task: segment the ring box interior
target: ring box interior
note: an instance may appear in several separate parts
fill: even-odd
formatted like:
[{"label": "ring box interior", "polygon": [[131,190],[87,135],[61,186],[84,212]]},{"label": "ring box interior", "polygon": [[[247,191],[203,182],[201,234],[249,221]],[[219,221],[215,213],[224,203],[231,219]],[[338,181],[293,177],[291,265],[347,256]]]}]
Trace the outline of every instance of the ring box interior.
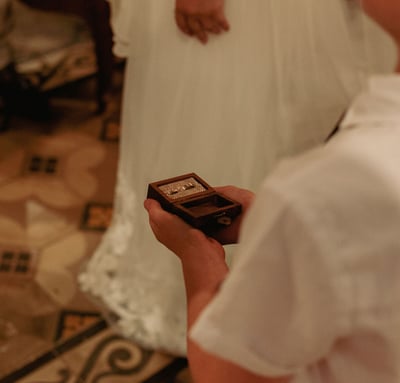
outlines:
[{"label": "ring box interior", "polygon": [[189,224],[194,227],[199,229],[208,234],[230,225],[235,217],[241,213],[241,204],[218,192],[208,184],[195,173],[189,173],[180,176],[150,183],[148,187],[147,198],[155,199],[159,202],[163,209],[179,216]]}]

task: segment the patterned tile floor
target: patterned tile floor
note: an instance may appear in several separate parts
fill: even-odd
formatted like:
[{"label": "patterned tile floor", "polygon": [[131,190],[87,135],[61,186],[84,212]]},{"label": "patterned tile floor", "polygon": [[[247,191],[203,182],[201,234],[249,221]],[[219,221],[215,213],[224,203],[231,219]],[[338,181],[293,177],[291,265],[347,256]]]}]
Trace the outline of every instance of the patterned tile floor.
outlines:
[{"label": "patterned tile floor", "polygon": [[120,93],[123,76],[119,69],[110,97],[108,109],[101,115],[94,115],[96,106],[93,100],[93,79],[65,89],[51,99],[52,117],[47,122],[37,122],[14,116],[11,120],[9,130],[0,134],[0,383],[109,383],[137,382],[156,383],[176,383],[191,382],[186,360],[143,349],[116,333],[103,316],[104,312],[79,291],[75,277],[97,245],[111,218],[118,150]]}]

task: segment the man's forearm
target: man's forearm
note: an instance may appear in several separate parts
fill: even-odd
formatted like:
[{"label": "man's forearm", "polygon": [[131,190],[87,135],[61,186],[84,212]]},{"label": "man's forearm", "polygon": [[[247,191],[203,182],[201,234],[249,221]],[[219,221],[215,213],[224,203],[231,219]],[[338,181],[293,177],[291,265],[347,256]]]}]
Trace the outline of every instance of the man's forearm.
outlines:
[{"label": "man's forearm", "polygon": [[[193,257],[186,257],[182,265],[184,275],[187,297],[188,332],[201,313],[205,308],[214,298],[218,291],[221,284],[227,275],[229,270],[224,258],[215,254],[209,257],[205,257],[193,254]],[[267,378],[256,375],[232,363],[217,357],[207,352],[188,337],[188,357],[191,373],[195,383],[287,383],[288,379],[284,378],[272,379]]]},{"label": "man's forearm", "polygon": [[213,254],[209,256],[201,257],[193,254],[193,258],[182,263],[182,267],[184,276],[187,300],[188,314],[188,328],[190,328],[201,312],[206,307],[216,294],[222,282],[228,273],[228,267],[223,257],[217,256]]},{"label": "man's forearm", "polygon": [[[188,332],[203,310],[212,300],[216,294],[222,282],[225,278],[228,272],[228,267],[223,257],[215,256],[198,256],[194,255],[182,263],[187,297],[187,310]],[[204,382],[211,383],[215,381],[216,373],[218,369],[219,363],[218,359],[205,352],[188,337],[188,358],[193,378],[196,383],[200,383]]]}]

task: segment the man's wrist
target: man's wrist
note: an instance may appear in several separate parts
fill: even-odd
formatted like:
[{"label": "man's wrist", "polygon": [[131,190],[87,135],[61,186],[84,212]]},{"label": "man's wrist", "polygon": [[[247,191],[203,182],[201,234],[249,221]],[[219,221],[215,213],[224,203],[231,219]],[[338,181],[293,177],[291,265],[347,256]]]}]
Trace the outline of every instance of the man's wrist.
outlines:
[{"label": "man's wrist", "polygon": [[224,257],[219,254],[191,254],[191,257],[186,257],[182,262],[182,268],[186,287],[187,297],[189,301],[194,295],[205,292],[215,293],[226,276],[229,270]]}]

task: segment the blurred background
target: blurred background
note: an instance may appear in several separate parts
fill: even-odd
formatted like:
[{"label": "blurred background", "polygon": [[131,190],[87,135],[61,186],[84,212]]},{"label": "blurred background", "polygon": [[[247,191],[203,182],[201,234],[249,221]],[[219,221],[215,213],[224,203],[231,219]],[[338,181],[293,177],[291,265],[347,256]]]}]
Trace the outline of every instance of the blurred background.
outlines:
[{"label": "blurred background", "polygon": [[190,382],[186,360],[143,348],[122,337],[112,326],[112,314],[79,290],[76,278],[98,244],[112,217],[118,153],[121,96],[124,74],[124,61],[113,56],[109,5],[103,0],[0,0],[0,383],[22,382],[26,383],[141,382]]}]

